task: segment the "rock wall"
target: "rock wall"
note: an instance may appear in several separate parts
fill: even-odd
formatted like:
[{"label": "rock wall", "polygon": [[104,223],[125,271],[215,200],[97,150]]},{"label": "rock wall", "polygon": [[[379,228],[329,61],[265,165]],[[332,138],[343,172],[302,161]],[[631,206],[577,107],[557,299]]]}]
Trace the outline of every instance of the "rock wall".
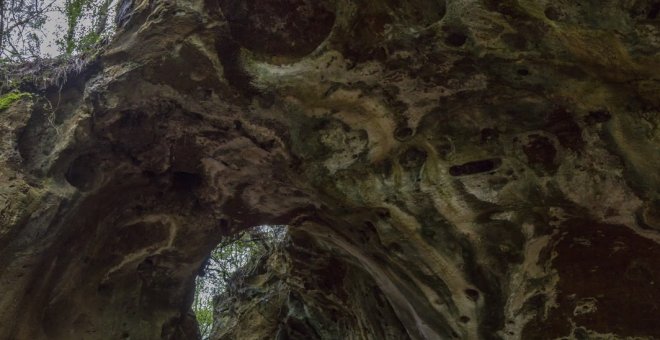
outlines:
[{"label": "rock wall", "polygon": [[69,67],[39,69],[20,86],[32,96],[19,99],[0,112],[0,339],[190,339],[199,336],[190,309],[194,277],[207,254],[223,236],[259,224],[288,224],[292,241],[246,277],[240,295],[219,302],[214,338],[233,339],[445,339],[660,338],[660,114],[660,4],[651,0],[604,1],[486,0],[257,0],[187,0],[122,2],[119,33],[103,51]]}]

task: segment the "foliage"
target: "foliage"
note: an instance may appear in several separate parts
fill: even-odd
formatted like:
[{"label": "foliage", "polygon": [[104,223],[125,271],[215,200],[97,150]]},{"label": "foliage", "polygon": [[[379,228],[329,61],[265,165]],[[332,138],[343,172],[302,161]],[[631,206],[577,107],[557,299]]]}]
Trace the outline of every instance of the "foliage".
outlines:
[{"label": "foliage", "polygon": [[56,0],[45,1],[39,0],[0,0],[0,58],[11,60],[23,60],[38,57],[41,46],[41,41],[37,33],[44,27],[48,13],[53,9]]},{"label": "foliage", "polygon": [[67,54],[73,53],[75,46],[76,41],[75,37],[76,29],[81,18],[83,13],[83,6],[85,6],[88,1],[86,0],[65,0],[65,11],[67,22],[68,27],[67,28],[65,37],[59,42]]},{"label": "foliage", "polygon": [[85,52],[89,51],[104,38],[110,35],[106,29],[108,25],[108,20],[113,0],[65,0],[63,13],[65,14],[67,23],[66,34],[61,38],[57,42],[63,52],[68,55],[74,54],[76,52]]},{"label": "foliage", "polygon": [[[114,15],[116,0],[0,0],[0,61],[22,62],[35,60],[45,56],[52,56],[58,54],[69,56],[89,52],[114,33],[114,25],[110,25],[110,18]],[[55,42],[56,46],[50,46],[48,42]],[[57,53],[52,49],[58,48]]]},{"label": "foliage", "polygon": [[273,251],[284,239],[286,235],[286,226],[259,226],[233,236],[223,241],[212,251],[196,281],[196,288],[195,297],[192,308],[195,313],[203,339],[207,339],[212,329],[213,323],[213,302],[215,298],[223,294],[232,293],[233,288],[237,286],[237,282],[241,279],[243,274],[249,271],[247,267],[256,262],[255,260]]},{"label": "foliage", "polygon": [[0,111],[3,111],[9,107],[15,102],[23,98],[32,96],[28,93],[16,92],[11,92],[0,96]]}]

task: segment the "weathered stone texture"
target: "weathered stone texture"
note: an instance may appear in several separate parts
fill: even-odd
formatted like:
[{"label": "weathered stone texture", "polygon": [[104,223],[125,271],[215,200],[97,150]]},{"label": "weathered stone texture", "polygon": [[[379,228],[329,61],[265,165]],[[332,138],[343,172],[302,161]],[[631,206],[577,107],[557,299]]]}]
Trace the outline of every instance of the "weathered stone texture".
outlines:
[{"label": "weathered stone texture", "polygon": [[212,0],[135,1],[116,38],[77,73],[69,73],[62,86],[22,85],[32,94],[0,113],[0,339],[191,339],[198,335],[190,308],[194,277],[207,254],[223,236],[259,224],[288,224],[291,230],[290,241],[245,277],[238,296],[218,301],[215,339],[433,339],[660,338],[660,27],[658,1],[432,0],[399,1],[325,0]]}]

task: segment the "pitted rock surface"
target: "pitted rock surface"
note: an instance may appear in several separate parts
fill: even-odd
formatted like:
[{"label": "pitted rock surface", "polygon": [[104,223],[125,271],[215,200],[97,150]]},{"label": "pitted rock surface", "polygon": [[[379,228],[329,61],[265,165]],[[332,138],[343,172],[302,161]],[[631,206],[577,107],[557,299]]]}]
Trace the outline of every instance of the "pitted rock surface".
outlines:
[{"label": "pitted rock surface", "polygon": [[224,236],[261,224],[289,224],[290,239],[282,250],[260,260],[260,265],[244,279],[240,296],[218,301],[213,339],[660,339],[660,70],[660,7],[657,1],[433,0],[133,1],[116,37],[79,72],[69,73],[59,85],[22,84],[33,93],[0,113],[0,339],[192,339],[199,336],[190,308],[195,277],[206,256]]}]

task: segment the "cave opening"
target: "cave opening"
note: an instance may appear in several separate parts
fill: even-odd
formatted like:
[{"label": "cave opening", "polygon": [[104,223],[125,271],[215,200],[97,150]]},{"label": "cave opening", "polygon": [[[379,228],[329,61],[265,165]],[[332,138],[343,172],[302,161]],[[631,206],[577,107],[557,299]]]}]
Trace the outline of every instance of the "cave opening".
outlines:
[{"label": "cave opening", "polygon": [[288,236],[288,225],[259,225],[233,234],[224,238],[210,253],[203,263],[195,280],[195,291],[193,303],[191,307],[197,321],[201,339],[209,339],[215,327],[222,325],[214,325],[214,312],[216,307],[221,300],[229,299],[240,293],[242,281],[252,273],[274,252],[280,249]]}]

